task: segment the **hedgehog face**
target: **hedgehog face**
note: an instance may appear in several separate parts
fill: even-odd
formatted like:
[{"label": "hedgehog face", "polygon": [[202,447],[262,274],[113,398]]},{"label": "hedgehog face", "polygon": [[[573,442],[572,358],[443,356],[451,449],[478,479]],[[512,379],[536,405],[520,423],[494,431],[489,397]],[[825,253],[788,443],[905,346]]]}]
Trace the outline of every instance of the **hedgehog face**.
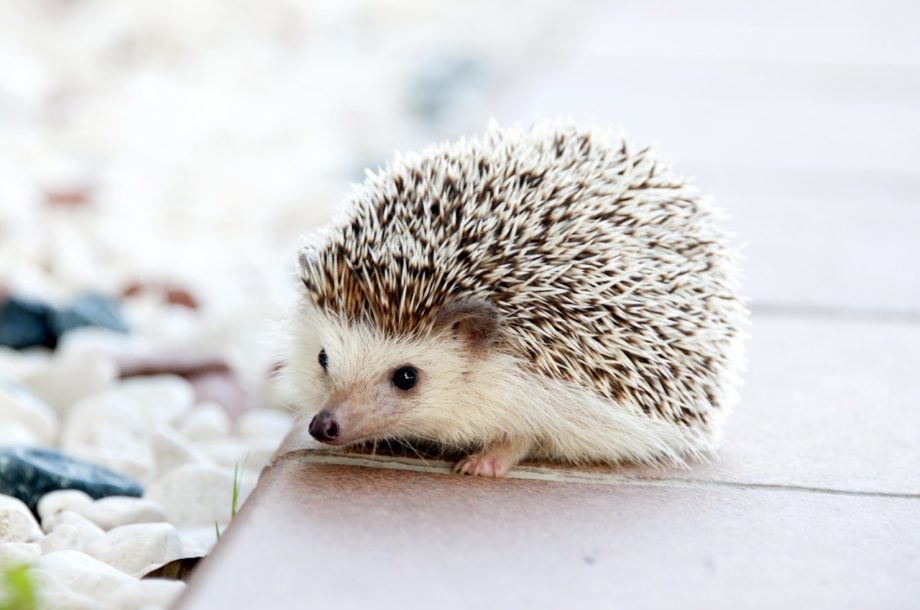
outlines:
[{"label": "hedgehog face", "polygon": [[292,378],[307,409],[315,413],[308,429],[314,438],[330,445],[345,445],[372,439],[417,437],[430,438],[445,417],[456,418],[458,402],[476,394],[471,387],[488,366],[488,343],[498,324],[488,306],[464,304],[444,309],[432,328],[422,336],[390,337],[367,323],[348,323],[309,305],[304,307],[297,325],[298,334],[290,369]]}]

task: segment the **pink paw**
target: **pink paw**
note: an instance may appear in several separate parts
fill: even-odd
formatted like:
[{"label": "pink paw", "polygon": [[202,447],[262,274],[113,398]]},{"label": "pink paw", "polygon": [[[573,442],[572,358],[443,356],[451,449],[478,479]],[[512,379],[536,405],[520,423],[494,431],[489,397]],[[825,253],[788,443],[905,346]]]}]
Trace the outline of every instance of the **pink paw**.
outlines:
[{"label": "pink paw", "polygon": [[459,474],[498,478],[504,476],[509,470],[512,464],[507,462],[500,457],[486,453],[484,454],[474,454],[460,460],[454,467],[454,472]]}]

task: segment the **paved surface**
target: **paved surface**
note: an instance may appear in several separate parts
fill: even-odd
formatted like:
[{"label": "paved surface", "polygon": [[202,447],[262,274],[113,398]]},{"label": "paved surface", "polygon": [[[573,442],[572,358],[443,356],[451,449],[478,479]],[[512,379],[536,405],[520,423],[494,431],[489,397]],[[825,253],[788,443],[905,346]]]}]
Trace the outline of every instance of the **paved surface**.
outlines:
[{"label": "paved surface", "polygon": [[908,2],[772,2],[756,8],[726,0],[693,3],[656,1],[578,4],[551,25],[494,103],[500,120],[569,114],[581,120],[622,123],[633,140],[657,140],[704,189],[716,194],[748,248],[747,285],[754,309],[748,382],[717,462],[687,471],[564,469],[530,465],[503,482],[452,477],[444,464],[408,459],[333,455],[304,448],[296,434],[190,588],[181,608],[405,607],[645,607],[754,608],[916,608],[920,597],[920,278],[920,40],[920,4]]}]

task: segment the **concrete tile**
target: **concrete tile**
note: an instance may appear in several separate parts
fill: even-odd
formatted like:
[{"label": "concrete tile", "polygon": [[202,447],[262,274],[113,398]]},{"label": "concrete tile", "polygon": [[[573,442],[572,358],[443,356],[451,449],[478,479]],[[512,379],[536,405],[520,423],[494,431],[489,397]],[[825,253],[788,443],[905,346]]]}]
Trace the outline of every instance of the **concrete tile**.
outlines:
[{"label": "concrete tile", "polygon": [[491,480],[310,463],[308,456],[289,456],[268,472],[259,491],[197,573],[179,605],[180,610],[319,607],[324,608],[560,608],[608,606],[635,608],[689,607],[712,608],[913,608],[920,593],[920,509],[919,500],[831,495],[807,492],[596,485],[510,480]]},{"label": "concrete tile", "polygon": [[755,316],[749,344],[750,363],[740,405],[727,423],[719,461],[709,467],[693,469],[687,478],[698,478],[880,492],[920,494],[920,378],[917,374],[917,364],[920,360],[920,325],[857,320],[777,319]]}]

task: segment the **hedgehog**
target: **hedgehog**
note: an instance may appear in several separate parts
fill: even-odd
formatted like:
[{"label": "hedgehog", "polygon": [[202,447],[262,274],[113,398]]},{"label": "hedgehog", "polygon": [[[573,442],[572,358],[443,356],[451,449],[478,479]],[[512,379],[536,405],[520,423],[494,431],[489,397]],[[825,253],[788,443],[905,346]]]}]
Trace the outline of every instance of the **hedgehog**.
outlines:
[{"label": "hedgehog", "polygon": [[528,128],[503,129],[493,123],[483,136],[435,146],[419,154],[400,156],[354,188],[341,215],[302,249],[298,258],[303,291],[294,313],[287,373],[305,407],[309,433],[320,442],[339,447],[387,440],[426,443],[460,455],[455,472],[499,478],[525,458],[572,464],[640,463],[685,465],[710,455],[717,446],[721,425],[735,402],[743,363],[742,342],[747,311],[738,289],[738,255],[711,202],[669,169],[650,147],[629,147],[622,135],[595,127],[583,130],[570,123],[541,123]]}]

